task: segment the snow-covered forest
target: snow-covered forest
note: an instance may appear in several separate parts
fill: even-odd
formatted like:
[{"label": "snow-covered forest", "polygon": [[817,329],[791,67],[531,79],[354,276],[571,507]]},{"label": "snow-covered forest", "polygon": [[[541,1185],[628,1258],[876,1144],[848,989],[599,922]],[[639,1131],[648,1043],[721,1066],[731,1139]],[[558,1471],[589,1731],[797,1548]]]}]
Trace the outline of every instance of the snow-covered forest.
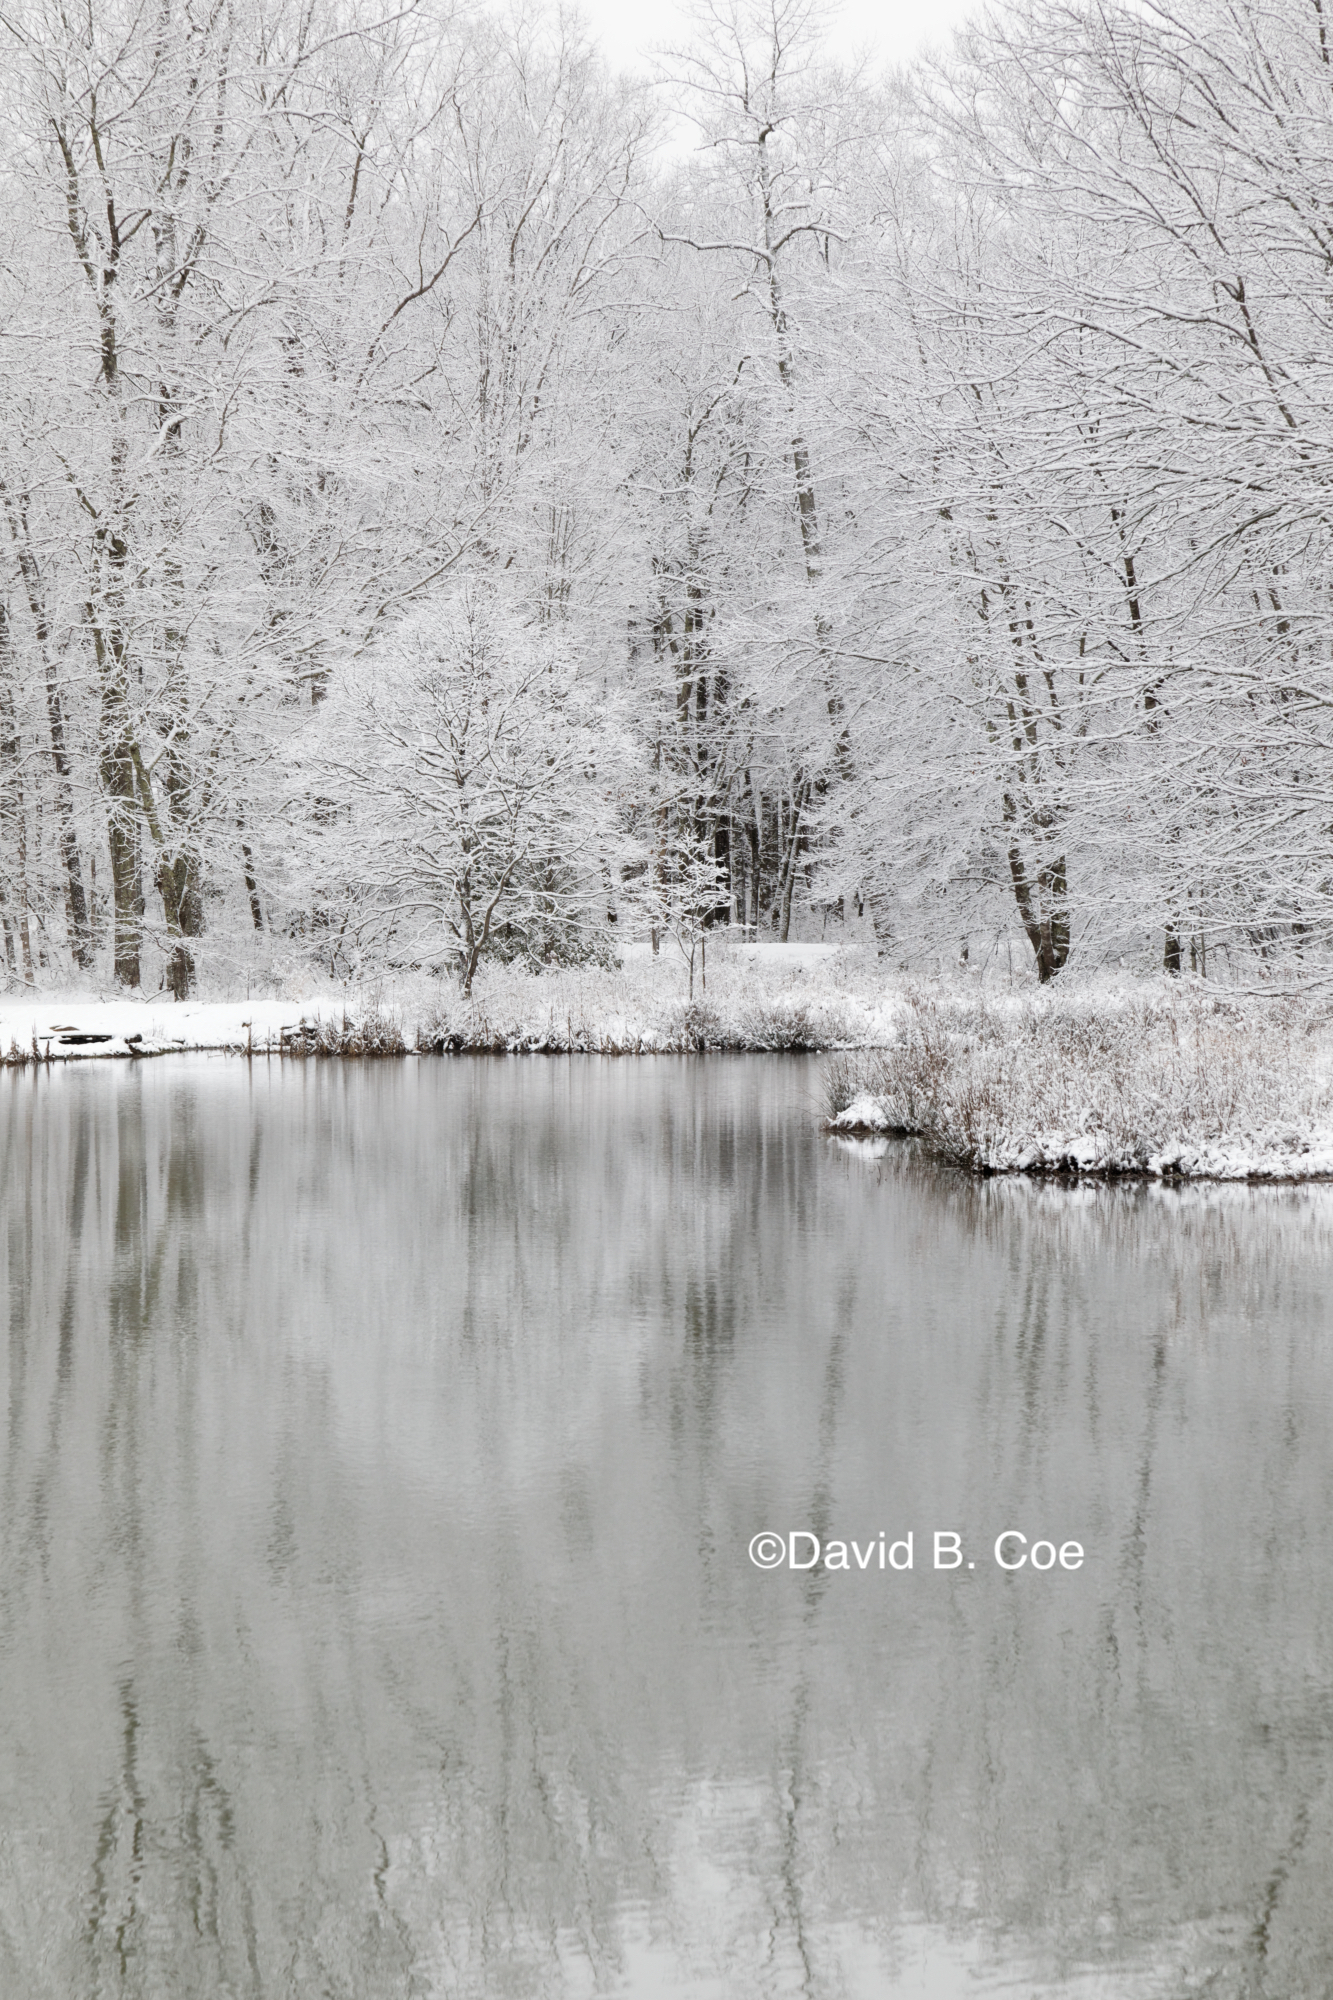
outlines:
[{"label": "snow-covered forest", "polygon": [[846,71],[825,60],[811,0],[711,0],[652,81],[612,76],[574,15],[406,0],[26,0],[3,10],[0,245],[0,920],[9,985],[196,988],[305,965],[344,980],[425,967],[470,979],[480,961],[609,962],[626,937],[685,944],[716,924],[762,939],[859,937],[897,967],[1010,955],[1046,981],[1068,964],[1303,978],[1333,958],[1333,341],[1333,52],[1323,0],[1196,0],[1128,6],[1042,0],[990,14],[913,72]]}]

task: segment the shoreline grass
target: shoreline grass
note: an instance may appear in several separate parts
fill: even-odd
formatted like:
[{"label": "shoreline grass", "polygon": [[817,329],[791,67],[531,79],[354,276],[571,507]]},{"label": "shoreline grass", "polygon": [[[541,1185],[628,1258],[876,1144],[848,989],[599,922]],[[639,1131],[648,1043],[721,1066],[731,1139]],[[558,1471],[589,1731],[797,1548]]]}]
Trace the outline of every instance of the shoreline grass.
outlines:
[{"label": "shoreline grass", "polygon": [[838,1134],[918,1135],[940,1159],[973,1173],[1053,1176],[1305,1180],[1333,1177],[1333,1017],[1325,1003],[1244,998],[1190,985],[1134,995],[1041,994],[999,1004],[976,997],[905,993],[896,1033],[887,1047],[837,1055],[825,1066],[827,1128]]}]

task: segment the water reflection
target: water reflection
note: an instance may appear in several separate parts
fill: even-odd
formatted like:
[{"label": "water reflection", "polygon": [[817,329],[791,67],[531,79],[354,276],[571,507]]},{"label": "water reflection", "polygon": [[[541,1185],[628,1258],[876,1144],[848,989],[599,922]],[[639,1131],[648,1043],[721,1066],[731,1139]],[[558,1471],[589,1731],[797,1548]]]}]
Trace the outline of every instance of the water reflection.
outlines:
[{"label": "water reflection", "polygon": [[[1330,1190],[1059,1189],[946,1177],[904,1147],[875,1159],[817,1133],[815,1067],[795,1060],[509,1061],[356,1066],[180,1062],[0,1076],[0,1240],[8,1305],[0,1542],[0,1991],[33,1996],[782,1995],[1307,1995],[1333,1990],[1327,1884],[1332,1874],[1333,1364],[1324,1296],[1333,1248]],[[859,1537],[915,1532],[913,1572],[760,1574],[745,1553],[760,1527]],[[1086,1545],[1081,1572],[1001,1575],[989,1549],[1005,1527]],[[929,1535],[958,1532],[976,1570],[933,1574]]]}]

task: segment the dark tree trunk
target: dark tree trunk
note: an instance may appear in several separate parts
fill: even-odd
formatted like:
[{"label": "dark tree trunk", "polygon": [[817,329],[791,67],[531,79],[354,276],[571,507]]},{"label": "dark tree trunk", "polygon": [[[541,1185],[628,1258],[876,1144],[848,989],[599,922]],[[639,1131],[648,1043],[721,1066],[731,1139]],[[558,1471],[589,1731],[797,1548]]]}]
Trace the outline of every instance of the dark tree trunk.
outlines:
[{"label": "dark tree trunk", "polygon": [[114,909],[114,974],[118,984],[136,989],[140,982],[140,950],[144,912],[137,805],[132,757],[125,745],[112,742],[106,747],[101,762],[101,776],[109,807],[108,826]]},{"label": "dark tree trunk", "polygon": [[247,843],[242,840],[241,847],[243,862],[243,875],[248,897],[253,926],[255,930],[262,933],[264,927],[263,910],[259,895],[252,852]]},{"label": "dark tree trunk", "polygon": [[1035,883],[1029,877],[1019,848],[1015,845],[1010,848],[1008,857],[1016,900],[1025,932],[1034,952],[1039,983],[1048,983],[1065,965],[1069,956],[1070,930],[1065,857],[1059,857],[1038,873]]}]

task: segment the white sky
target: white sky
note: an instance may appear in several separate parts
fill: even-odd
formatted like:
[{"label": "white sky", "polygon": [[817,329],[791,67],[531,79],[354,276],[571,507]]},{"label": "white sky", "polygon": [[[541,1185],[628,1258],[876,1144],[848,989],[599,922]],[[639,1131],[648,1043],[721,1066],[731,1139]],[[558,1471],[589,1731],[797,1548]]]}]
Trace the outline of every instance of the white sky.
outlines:
[{"label": "white sky", "polygon": [[[933,42],[945,41],[951,29],[974,10],[975,0],[839,0],[826,0],[822,13],[827,22],[827,49],[836,60],[844,61],[869,48],[886,61],[902,61]],[[590,24],[613,68],[637,66],[648,52],[661,45],[688,40],[688,27],[676,0],[579,0],[579,10]]]}]

